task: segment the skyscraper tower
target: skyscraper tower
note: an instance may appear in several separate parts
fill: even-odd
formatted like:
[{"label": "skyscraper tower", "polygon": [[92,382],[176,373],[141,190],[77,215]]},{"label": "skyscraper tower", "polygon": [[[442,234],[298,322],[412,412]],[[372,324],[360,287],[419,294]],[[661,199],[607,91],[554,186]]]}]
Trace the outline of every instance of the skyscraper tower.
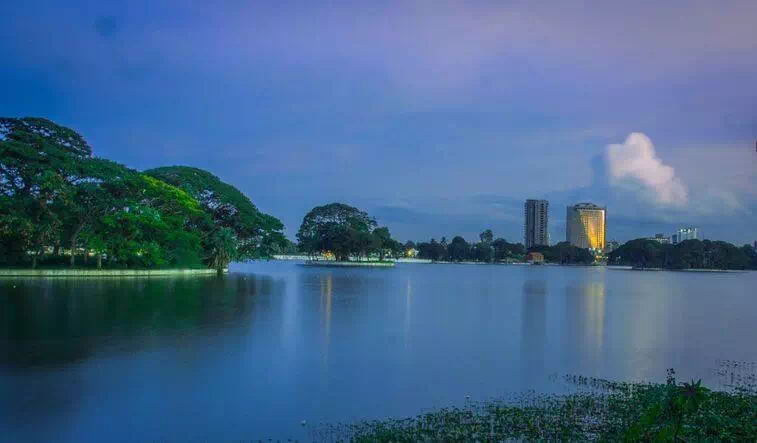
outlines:
[{"label": "skyscraper tower", "polygon": [[567,207],[566,222],[566,241],[577,247],[595,250],[603,250],[605,246],[606,222],[606,208],[589,203],[577,203],[579,204]]},{"label": "skyscraper tower", "polygon": [[549,204],[547,200],[543,200],[527,199],[524,205],[524,241],[526,249],[536,246],[542,245],[549,246],[548,223],[548,210]]}]

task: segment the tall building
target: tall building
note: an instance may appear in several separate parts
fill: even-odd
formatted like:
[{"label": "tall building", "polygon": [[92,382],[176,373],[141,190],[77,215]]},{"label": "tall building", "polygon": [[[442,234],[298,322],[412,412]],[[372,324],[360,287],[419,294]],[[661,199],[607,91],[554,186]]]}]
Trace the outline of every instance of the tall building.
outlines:
[{"label": "tall building", "polygon": [[542,245],[549,246],[548,221],[548,211],[549,203],[545,200],[541,200],[527,199],[524,205],[524,232],[525,230],[524,243],[526,248]]},{"label": "tall building", "polygon": [[680,243],[686,240],[693,240],[698,239],[698,228],[694,227],[689,227],[685,228],[681,228],[672,236],[674,245]]},{"label": "tall building", "polygon": [[602,251],[605,247],[606,221],[606,208],[589,203],[577,203],[579,204],[567,207],[566,224],[566,241],[577,247]]}]

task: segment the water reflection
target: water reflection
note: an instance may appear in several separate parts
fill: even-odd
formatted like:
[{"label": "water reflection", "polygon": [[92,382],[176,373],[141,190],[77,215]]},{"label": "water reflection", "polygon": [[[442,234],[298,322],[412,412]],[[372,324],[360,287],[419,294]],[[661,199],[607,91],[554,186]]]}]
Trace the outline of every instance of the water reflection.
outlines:
[{"label": "water reflection", "polygon": [[571,345],[580,351],[583,357],[594,363],[599,362],[602,356],[605,330],[605,288],[604,281],[594,281],[576,285],[567,285],[566,290],[566,319],[569,330],[566,336],[572,341]]},{"label": "water reflection", "polygon": [[332,304],[333,282],[331,273],[320,276],[320,296],[321,329],[322,327],[324,342],[322,356],[322,362],[324,374],[326,373],[328,364],[328,357],[331,337],[331,324]]},{"label": "water reflection", "polygon": [[523,283],[522,294],[521,352],[521,361],[524,366],[523,370],[525,374],[541,374],[544,364],[544,356],[547,338],[546,309],[546,299],[548,292],[546,280],[528,280]]},{"label": "water reflection", "polygon": [[409,350],[410,344],[409,340],[410,338],[411,312],[412,298],[412,284],[410,279],[407,279],[406,284],[405,306],[404,321],[404,344],[405,350]]},{"label": "water reflection", "polygon": [[255,303],[253,296],[282,291],[283,281],[277,282],[270,278],[251,275],[231,275],[223,278],[209,277],[131,279],[17,279],[0,281],[0,292],[6,296],[0,306],[0,364],[28,366],[58,364],[81,360],[101,351],[129,351],[149,346],[166,336],[183,337],[194,334],[208,334],[220,329],[238,325],[251,317]]}]

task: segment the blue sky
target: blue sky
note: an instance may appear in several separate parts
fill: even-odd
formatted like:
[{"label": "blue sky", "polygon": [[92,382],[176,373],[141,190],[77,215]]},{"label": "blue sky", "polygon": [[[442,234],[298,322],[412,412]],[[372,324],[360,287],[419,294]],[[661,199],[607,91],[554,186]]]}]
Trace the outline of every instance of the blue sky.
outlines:
[{"label": "blue sky", "polygon": [[582,2],[556,2],[551,5],[517,1],[293,2],[226,2],[213,6],[205,2],[155,1],[112,2],[71,0],[11,2],[0,13],[0,116],[43,116],[80,131],[99,155],[139,169],[179,163],[205,168],[244,191],[261,209],[281,218],[292,238],[305,212],[315,205],[341,200],[370,211],[401,240],[460,235],[472,240],[486,227],[513,242],[522,238],[522,200],[545,197],[551,201],[550,233],[554,241],[564,238],[565,205],[586,200],[608,206],[608,237],[622,240],[672,231],[680,225],[698,225],[705,236],[743,244],[757,239],[757,1]]}]

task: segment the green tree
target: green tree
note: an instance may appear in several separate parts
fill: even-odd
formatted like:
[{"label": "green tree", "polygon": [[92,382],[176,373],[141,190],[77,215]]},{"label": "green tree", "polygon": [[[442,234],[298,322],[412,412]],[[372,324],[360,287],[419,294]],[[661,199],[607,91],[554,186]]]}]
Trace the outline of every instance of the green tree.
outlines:
[{"label": "green tree", "polygon": [[470,256],[471,249],[469,244],[465,240],[465,239],[459,236],[455,236],[452,240],[448,247],[448,255],[450,260],[457,262],[468,260]]},{"label": "green tree", "polygon": [[199,201],[204,211],[208,213],[217,228],[228,228],[232,230],[237,243],[237,259],[244,260],[270,257],[286,248],[287,241],[283,234],[283,224],[277,218],[259,211],[249,198],[233,186],[223,182],[216,176],[201,169],[183,166],[172,166],[147,170],[145,173],[162,181],[180,188]]},{"label": "green tree", "polygon": [[494,237],[493,233],[491,229],[486,229],[486,230],[482,232],[479,236],[481,244],[482,243],[492,243],[494,239]]},{"label": "green tree", "polygon": [[4,204],[0,213],[0,226],[4,226],[3,246],[19,255],[5,257],[8,262],[19,263],[23,261],[27,252],[31,252],[33,268],[47,246],[59,239],[63,224],[61,208],[69,206],[73,193],[73,186],[84,178],[81,172],[90,163],[91,147],[75,132],[44,119],[30,118],[17,119],[0,117],[0,192]]},{"label": "green tree", "polygon": [[223,227],[214,232],[210,240],[211,245],[209,259],[212,268],[216,269],[218,274],[221,275],[231,262],[237,258],[238,253],[237,246],[239,241],[235,237],[235,233],[231,228]]},{"label": "green tree", "polygon": [[354,207],[340,203],[332,203],[327,205],[315,207],[306,214],[297,234],[297,239],[301,250],[307,254],[312,255],[329,251],[333,252],[338,260],[348,260],[351,255],[367,254],[373,247],[373,232],[376,227],[376,221],[366,213]]},{"label": "green tree", "polygon": [[391,237],[388,227],[379,227],[374,230],[372,234],[374,238],[374,244],[379,256],[379,260],[383,261],[386,255],[392,253],[392,250],[396,248],[395,242]]},{"label": "green tree", "polygon": [[29,256],[33,267],[43,258],[44,251],[52,249],[57,252],[61,243],[70,246],[70,265],[74,267],[76,252],[82,247],[98,252],[98,265],[102,264],[102,255],[107,254],[110,264],[121,266],[195,266],[200,264],[202,232],[213,232],[210,220],[193,197],[180,189],[112,162],[92,156],[92,148],[75,132],[43,119],[0,119],[0,251],[0,259],[6,264],[23,264]]}]

